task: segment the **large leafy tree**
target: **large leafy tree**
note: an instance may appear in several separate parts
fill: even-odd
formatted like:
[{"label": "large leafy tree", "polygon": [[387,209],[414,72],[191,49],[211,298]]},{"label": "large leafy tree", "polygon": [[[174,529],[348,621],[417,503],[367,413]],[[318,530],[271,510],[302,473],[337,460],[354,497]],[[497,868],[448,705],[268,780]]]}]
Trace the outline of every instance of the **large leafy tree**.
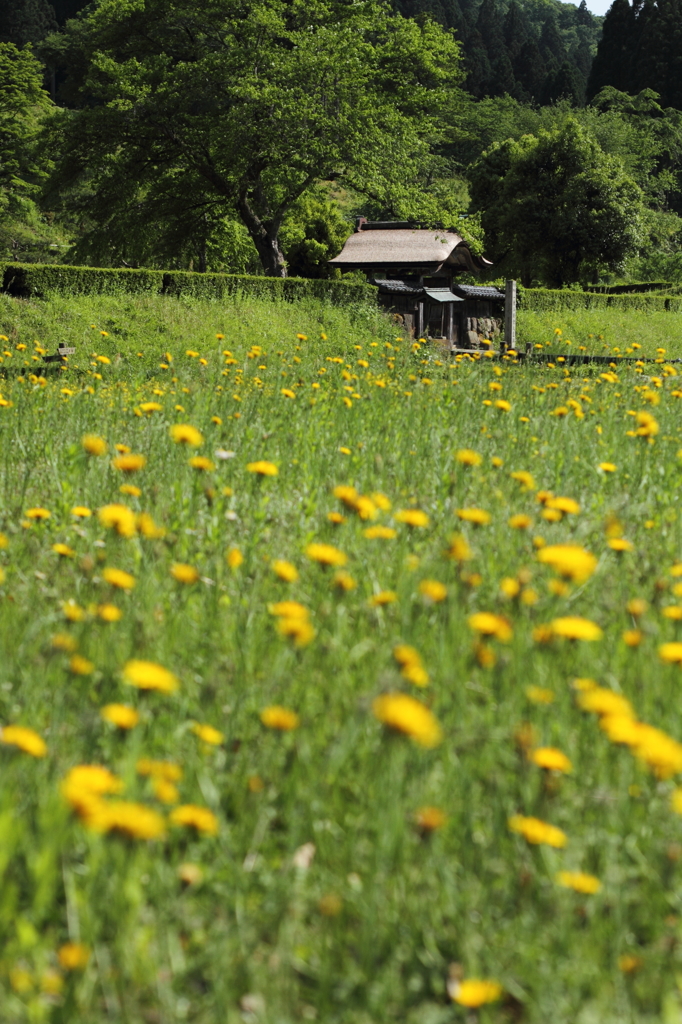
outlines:
[{"label": "large leafy tree", "polygon": [[619,159],[604,153],[596,139],[571,117],[560,128],[493,145],[471,169],[473,203],[480,207],[488,246],[496,263],[504,259],[507,272],[518,274],[526,286],[535,278],[557,287],[591,277],[603,269],[617,271],[636,250],[639,242],[642,192],[625,172]]},{"label": "large leafy tree", "polygon": [[188,224],[197,233],[232,214],[246,226],[267,275],[284,276],[287,268],[278,235],[289,210],[320,180],[344,178],[353,189],[382,198],[387,209],[419,211],[421,171],[438,136],[439,111],[453,101],[460,76],[458,46],[452,34],[426,20],[422,25],[391,13],[381,0],[191,0],[98,0],[48,41],[47,56],[68,71],[63,96],[69,106],[58,120],[60,159],[52,181],[52,192],[80,201],[92,229],[84,240],[114,239],[123,260],[127,242],[157,223]]}]

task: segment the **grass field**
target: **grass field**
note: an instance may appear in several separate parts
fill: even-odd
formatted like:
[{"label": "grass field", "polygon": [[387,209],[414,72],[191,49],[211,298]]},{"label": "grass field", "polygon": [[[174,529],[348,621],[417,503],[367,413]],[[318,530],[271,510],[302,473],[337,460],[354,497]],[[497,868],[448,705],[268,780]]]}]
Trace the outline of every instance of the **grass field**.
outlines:
[{"label": "grass field", "polygon": [[[100,298],[29,303],[0,297],[1,378],[0,795],[0,1018],[5,1022],[257,1024],[455,1024],[678,1024],[682,1018],[682,701],[681,367],[667,361],[682,355],[682,327],[674,315],[604,322],[602,312],[562,321],[524,312],[519,336],[561,355],[568,345],[610,345],[616,367],[519,366],[490,359],[447,361],[434,348],[404,340],[374,311],[245,302],[232,307],[158,299]],[[60,340],[78,347],[65,374],[41,377],[40,354]],[[656,357],[660,361],[618,366],[614,347]]]}]

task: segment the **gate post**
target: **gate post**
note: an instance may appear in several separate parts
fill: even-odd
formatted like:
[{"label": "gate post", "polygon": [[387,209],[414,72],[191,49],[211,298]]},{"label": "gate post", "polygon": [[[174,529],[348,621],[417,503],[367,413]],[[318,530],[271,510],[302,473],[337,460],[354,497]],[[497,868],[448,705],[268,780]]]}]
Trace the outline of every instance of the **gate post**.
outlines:
[{"label": "gate post", "polygon": [[516,280],[507,280],[505,290],[505,346],[507,350],[516,349]]}]

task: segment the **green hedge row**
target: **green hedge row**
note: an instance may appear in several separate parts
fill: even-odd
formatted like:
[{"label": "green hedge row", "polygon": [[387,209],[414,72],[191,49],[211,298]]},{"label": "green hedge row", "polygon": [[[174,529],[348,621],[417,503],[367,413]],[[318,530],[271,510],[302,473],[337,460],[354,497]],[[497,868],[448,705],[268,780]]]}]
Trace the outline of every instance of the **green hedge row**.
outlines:
[{"label": "green hedge row", "polygon": [[657,312],[661,311],[682,312],[682,296],[674,296],[648,293],[642,294],[604,294],[566,290],[534,289],[523,289],[521,309],[536,312],[551,311],[592,310],[609,309]]},{"label": "green hedge row", "polygon": [[42,297],[54,291],[74,295],[97,294],[146,294],[185,295],[207,299],[221,299],[239,294],[246,296],[289,301],[311,298],[324,300],[336,305],[349,305],[376,300],[376,287],[366,284],[336,280],[277,278],[243,275],[206,274],[178,271],[165,271],[126,269],[107,269],[38,264],[4,264],[1,290],[11,295],[19,297]]}]

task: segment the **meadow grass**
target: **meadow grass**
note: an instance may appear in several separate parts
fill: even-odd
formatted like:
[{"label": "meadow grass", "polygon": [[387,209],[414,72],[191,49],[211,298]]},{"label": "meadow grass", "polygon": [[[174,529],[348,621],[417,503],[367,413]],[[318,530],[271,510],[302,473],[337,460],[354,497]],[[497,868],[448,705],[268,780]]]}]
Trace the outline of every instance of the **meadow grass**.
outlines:
[{"label": "meadow grass", "polygon": [[[674,805],[682,734],[679,665],[661,659],[660,648],[679,639],[682,604],[672,568],[682,558],[680,516],[682,375],[669,363],[569,369],[487,360],[446,361],[434,347],[404,341],[376,310],[243,302],[230,306],[172,299],[55,298],[41,303],[0,299],[0,332],[7,338],[0,389],[2,562],[0,722],[33,729],[48,745],[3,731],[0,797],[0,1000],[2,1021],[292,1024],[305,1019],[336,1024],[499,1022],[610,1024],[680,1021],[682,823]],[[578,707],[588,690],[587,678],[633,705],[617,719],[641,739],[611,743],[608,720]],[[130,685],[132,658],[168,669],[180,684],[172,693]],[[530,842],[508,826],[513,815],[533,816],[563,831],[566,846]],[[51,350],[58,339],[78,346],[67,372],[42,378],[35,346]],[[106,766],[121,791],[94,795],[68,775],[78,765]],[[592,553],[582,574],[573,560],[557,574],[541,553],[561,543]],[[391,729],[378,718],[377,698],[392,693],[418,700]],[[557,346],[578,321],[538,320],[525,330]],[[593,641],[560,638],[566,616],[596,624],[603,634]],[[465,1007],[461,982],[489,979],[492,1001]],[[103,720],[100,709],[114,702],[140,714],[131,729]],[[547,746],[568,756],[572,771],[541,768],[533,752]],[[583,872],[596,892],[578,892],[556,881],[561,871]],[[136,472],[116,469],[117,444],[147,460]],[[669,314],[669,334],[648,343],[675,358],[678,321]],[[175,442],[170,429],[185,423],[201,432],[197,447]],[[132,575],[135,587],[123,590],[105,579],[112,567]],[[178,806],[189,807],[198,828],[172,823]],[[141,775],[141,758],[179,767]],[[103,438],[107,452],[88,455],[84,436]],[[460,516],[473,508],[490,514],[480,526]],[[105,604],[122,611],[119,621],[103,621]],[[560,511],[546,492],[571,500]],[[493,613],[484,630],[471,615]],[[248,470],[264,461],[272,476]]]}]

